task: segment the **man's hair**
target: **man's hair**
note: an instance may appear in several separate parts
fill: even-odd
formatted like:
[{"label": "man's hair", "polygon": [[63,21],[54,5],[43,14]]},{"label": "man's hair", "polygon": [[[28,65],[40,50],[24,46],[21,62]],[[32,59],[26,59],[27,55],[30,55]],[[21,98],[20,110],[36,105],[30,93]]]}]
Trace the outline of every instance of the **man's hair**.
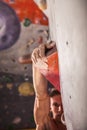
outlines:
[{"label": "man's hair", "polygon": [[60,93],[57,89],[53,88],[52,87],[49,93],[49,96],[52,97],[58,95],[60,95]]}]

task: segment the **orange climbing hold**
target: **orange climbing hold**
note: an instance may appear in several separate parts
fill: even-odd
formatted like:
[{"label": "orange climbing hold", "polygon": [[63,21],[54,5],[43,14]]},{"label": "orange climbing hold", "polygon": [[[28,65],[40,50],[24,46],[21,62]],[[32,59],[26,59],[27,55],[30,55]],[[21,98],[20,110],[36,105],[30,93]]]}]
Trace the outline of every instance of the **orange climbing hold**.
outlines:
[{"label": "orange climbing hold", "polygon": [[9,4],[16,12],[16,13],[18,16],[21,22],[22,21],[26,19],[26,18],[30,20],[32,23],[37,24],[48,25],[48,20],[47,16],[43,13],[37,5],[33,0],[2,0],[5,2]]},{"label": "orange climbing hold", "polygon": [[58,57],[57,51],[47,57],[48,60],[48,64],[49,70],[44,70],[42,69],[40,70],[41,72],[47,79],[56,89],[60,91],[60,83],[59,70]]}]

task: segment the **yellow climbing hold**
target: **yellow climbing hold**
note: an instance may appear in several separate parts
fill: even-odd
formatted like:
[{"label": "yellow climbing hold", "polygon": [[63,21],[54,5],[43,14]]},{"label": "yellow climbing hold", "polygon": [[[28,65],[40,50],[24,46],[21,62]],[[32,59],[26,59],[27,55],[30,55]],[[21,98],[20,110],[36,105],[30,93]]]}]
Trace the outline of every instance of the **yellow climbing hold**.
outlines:
[{"label": "yellow climbing hold", "polygon": [[26,96],[30,96],[34,95],[34,89],[32,83],[26,82],[25,82],[21,84],[20,85],[18,88],[18,92],[19,90],[20,95]]}]

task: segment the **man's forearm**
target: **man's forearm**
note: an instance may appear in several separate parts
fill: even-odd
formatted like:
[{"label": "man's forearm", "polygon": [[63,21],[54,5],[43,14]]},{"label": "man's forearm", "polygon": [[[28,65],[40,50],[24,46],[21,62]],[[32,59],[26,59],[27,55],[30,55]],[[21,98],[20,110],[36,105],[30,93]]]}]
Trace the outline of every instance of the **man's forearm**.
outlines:
[{"label": "man's forearm", "polygon": [[39,69],[33,65],[33,82],[36,95],[38,98],[44,98],[48,95],[47,92],[47,81],[45,77],[41,74]]}]

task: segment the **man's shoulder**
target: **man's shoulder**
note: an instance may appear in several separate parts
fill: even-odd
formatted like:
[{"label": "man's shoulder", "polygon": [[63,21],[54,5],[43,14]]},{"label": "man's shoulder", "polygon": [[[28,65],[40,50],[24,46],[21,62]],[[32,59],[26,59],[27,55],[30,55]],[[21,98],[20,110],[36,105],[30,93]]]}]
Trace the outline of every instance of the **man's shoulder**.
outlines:
[{"label": "man's shoulder", "polygon": [[49,122],[50,130],[67,130],[65,125],[63,124],[61,123],[63,122],[60,122],[56,123],[54,119],[50,118]]},{"label": "man's shoulder", "polygon": [[50,130],[58,130],[58,128],[56,124],[54,123],[54,119],[53,119],[49,117],[49,122],[48,122]]}]

